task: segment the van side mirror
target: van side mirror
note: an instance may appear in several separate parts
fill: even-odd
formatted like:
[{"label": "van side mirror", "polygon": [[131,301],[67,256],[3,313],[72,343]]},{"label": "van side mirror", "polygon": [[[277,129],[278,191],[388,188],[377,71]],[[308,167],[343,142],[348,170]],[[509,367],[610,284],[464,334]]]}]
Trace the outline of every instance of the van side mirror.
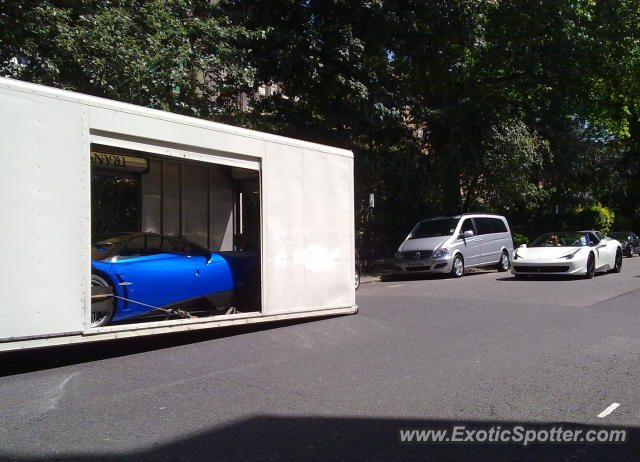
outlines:
[{"label": "van side mirror", "polygon": [[464,239],[470,238],[474,236],[474,232],[471,230],[467,230],[463,232],[460,237]]},{"label": "van side mirror", "polygon": [[527,244],[522,244],[518,247],[521,248],[526,248],[527,246]]}]

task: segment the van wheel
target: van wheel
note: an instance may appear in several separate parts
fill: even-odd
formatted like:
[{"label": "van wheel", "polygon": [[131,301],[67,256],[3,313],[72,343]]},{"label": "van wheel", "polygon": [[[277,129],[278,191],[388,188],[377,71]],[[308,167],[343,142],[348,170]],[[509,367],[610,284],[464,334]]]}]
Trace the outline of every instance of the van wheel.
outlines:
[{"label": "van wheel", "polygon": [[464,262],[463,258],[459,255],[456,255],[454,258],[450,275],[453,277],[459,278],[463,276],[464,274]]},{"label": "van wheel", "polygon": [[360,286],[360,273],[358,269],[356,267],[355,272],[355,290],[358,290]]},{"label": "van wheel", "polygon": [[500,272],[505,272],[509,269],[510,265],[509,256],[507,251],[503,249],[500,260],[497,266],[497,270]]}]

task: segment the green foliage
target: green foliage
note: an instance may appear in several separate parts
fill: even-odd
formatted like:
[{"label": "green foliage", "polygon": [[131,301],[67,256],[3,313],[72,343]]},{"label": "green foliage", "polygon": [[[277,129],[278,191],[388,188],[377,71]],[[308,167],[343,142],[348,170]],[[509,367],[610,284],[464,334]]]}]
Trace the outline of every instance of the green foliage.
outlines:
[{"label": "green foliage", "polygon": [[[605,229],[612,225],[608,214],[588,208],[571,216],[554,210],[574,209],[586,199],[603,204],[624,222],[639,223],[635,213],[640,203],[640,0],[597,2],[590,0],[488,0],[383,2],[378,0],[347,1],[243,0],[204,1],[192,0],[49,0],[29,2],[0,2],[0,74],[151,107],[223,121],[354,150],[357,227],[360,244],[389,254],[415,222],[427,215],[486,209],[507,215],[513,225],[531,235],[551,229],[579,216],[590,226]],[[283,92],[268,97],[251,99],[248,113],[237,110],[240,92],[251,94],[263,83],[277,83]],[[367,196],[376,193],[376,209],[367,208]]]},{"label": "green foliage", "polygon": [[529,244],[530,240],[529,239],[526,235],[520,233],[514,232],[512,232],[512,238],[514,246],[514,247],[518,247],[523,244]]},{"label": "green foliage", "polygon": [[3,2],[0,11],[0,74],[12,77],[165,110],[204,117],[211,117],[228,112],[238,98],[238,92],[253,86],[253,71],[246,61],[247,52],[234,45],[239,41],[251,36],[241,25],[233,25],[214,3],[191,0],[111,1],[94,0],[72,1],[50,1],[32,2]]},{"label": "green foliage", "polygon": [[474,196],[480,198],[482,203],[489,209],[499,211],[525,209],[539,203],[547,198],[547,191],[541,187],[543,167],[552,160],[548,142],[539,138],[536,132],[531,133],[525,124],[518,120],[511,120],[491,129],[490,137],[483,147],[484,155],[470,174],[473,179],[471,184],[467,191],[467,200]]},{"label": "green foliage", "polygon": [[92,234],[99,234],[112,232],[139,231],[139,184],[134,177],[121,177],[97,175],[92,175],[91,182],[92,203],[91,218]]},{"label": "green foliage", "polygon": [[567,211],[567,217],[570,224],[577,229],[592,229],[599,230],[605,234],[610,232],[615,220],[615,213],[610,209],[601,205],[601,202],[596,204],[592,204],[580,205],[577,207]]}]

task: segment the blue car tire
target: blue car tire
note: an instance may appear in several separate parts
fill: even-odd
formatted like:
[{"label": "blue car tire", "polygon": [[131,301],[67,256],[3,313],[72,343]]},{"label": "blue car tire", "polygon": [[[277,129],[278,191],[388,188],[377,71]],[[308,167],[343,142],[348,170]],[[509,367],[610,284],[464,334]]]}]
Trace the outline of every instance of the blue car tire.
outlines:
[{"label": "blue car tire", "polygon": [[[114,303],[112,298],[107,299],[107,300],[100,302],[100,311],[94,311],[92,308],[91,317],[91,327],[100,327],[109,324],[114,314]],[[97,274],[93,273],[91,275],[91,283],[92,287],[112,287],[112,284],[105,278]]]}]

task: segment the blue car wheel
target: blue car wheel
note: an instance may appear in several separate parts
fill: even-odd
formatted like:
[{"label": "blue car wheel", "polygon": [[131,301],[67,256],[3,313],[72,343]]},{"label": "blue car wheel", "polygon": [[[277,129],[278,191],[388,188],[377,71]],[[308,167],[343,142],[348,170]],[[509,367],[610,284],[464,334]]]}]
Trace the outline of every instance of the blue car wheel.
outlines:
[{"label": "blue car wheel", "polygon": [[[107,325],[113,317],[114,313],[114,299],[111,297],[103,301],[98,302],[95,307],[92,302],[91,323],[91,327],[99,327]],[[112,285],[103,277],[97,274],[91,274],[91,283],[92,287],[112,287]]]}]

